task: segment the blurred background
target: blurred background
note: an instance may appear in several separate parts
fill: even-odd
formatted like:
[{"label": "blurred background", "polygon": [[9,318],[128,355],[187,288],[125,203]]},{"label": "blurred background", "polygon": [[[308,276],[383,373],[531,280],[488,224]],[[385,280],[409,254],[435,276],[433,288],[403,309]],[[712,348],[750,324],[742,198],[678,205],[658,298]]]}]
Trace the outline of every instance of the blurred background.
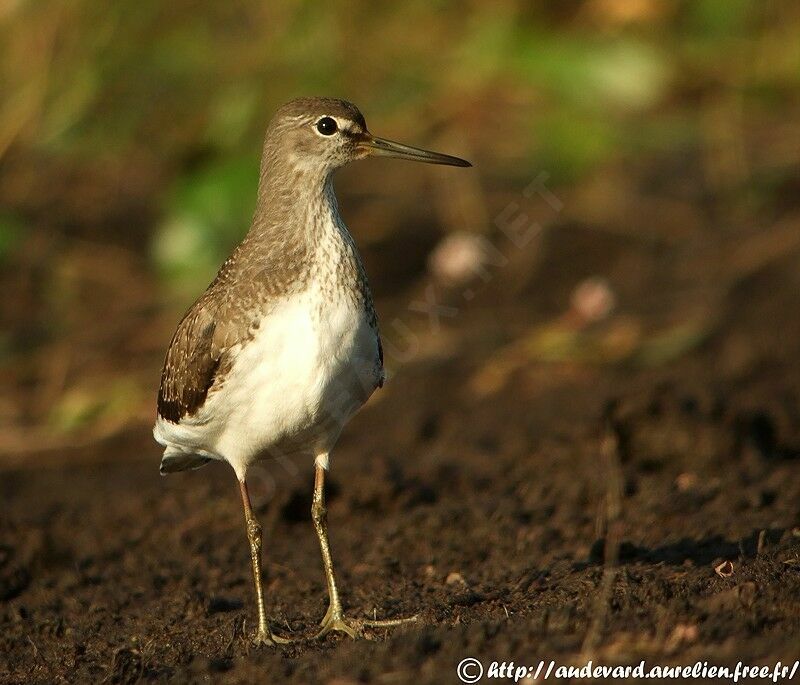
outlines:
[{"label": "blurred background", "polygon": [[[516,212],[544,229],[523,249],[507,255],[513,268],[493,269],[487,291],[468,308],[523,304],[493,341],[500,348],[516,337],[528,342],[511,356],[614,363],[627,358],[661,364],[713,335],[735,284],[777,258],[798,258],[800,166],[800,6],[790,0],[578,0],[560,3],[419,1],[393,7],[364,2],[155,2],[119,3],[4,0],[0,6],[0,268],[2,328],[0,335],[0,454],[5,456],[96,440],[134,424],[150,423],[162,355],[176,322],[250,224],[263,131],[275,107],[296,95],[319,94],[347,98],[361,106],[373,133],[471,158],[475,171],[455,173],[381,161],[356,166],[341,173],[338,185],[344,215],[362,248],[384,321],[404,308],[422,281],[463,288],[490,241],[502,251],[500,225]],[[575,307],[589,306],[588,318],[622,314],[609,328],[578,340],[583,324],[561,316]],[[545,180],[559,207],[523,191],[536,179]],[[465,330],[469,317],[454,317],[450,329]],[[533,331],[529,327],[552,320],[557,329]]]}]

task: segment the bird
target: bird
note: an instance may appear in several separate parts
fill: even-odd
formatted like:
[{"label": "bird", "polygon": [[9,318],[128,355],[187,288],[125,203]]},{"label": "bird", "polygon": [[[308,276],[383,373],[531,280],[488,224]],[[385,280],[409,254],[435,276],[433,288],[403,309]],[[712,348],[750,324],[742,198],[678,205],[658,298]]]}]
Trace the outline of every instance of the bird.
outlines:
[{"label": "bird", "polygon": [[376,313],[359,251],[340,215],[332,181],[334,172],[348,163],[370,157],[391,157],[433,164],[469,167],[467,160],[406,145],[371,135],[360,109],[346,100],[306,96],[281,105],[268,124],[263,146],[255,212],[248,232],[221,266],[213,281],[182,318],[168,348],[160,380],[154,438],[164,448],[159,470],[162,475],[199,468],[216,459],[230,464],[236,476],[243,507],[259,624],[252,643],[268,647],[291,641],[269,629],[262,580],[262,529],[254,513],[247,486],[247,470],[256,462],[278,456],[302,456],[315,461],[311,518],[320,546],[329,604],[314,639],[336,630],[354,638],[363,636],[365,628],[391,627],[416,620],[416,616],[384,620],[353,619],[344,613],[336,581],[328,536],[325,484],[331,453],[345,424],[384,381],[383,353]]}]

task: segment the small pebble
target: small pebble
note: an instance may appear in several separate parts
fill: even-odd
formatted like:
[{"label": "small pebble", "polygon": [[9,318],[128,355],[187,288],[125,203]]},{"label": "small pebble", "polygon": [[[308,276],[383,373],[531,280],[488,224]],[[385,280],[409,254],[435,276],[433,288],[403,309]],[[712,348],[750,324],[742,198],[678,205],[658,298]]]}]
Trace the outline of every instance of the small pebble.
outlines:
[{"label": "small pebble", "polygon": [[466,587],[467,583],[461,574],[457,572],[450,572],[447,577],[445,581],[447,585],[452,585],[459,584]]}]

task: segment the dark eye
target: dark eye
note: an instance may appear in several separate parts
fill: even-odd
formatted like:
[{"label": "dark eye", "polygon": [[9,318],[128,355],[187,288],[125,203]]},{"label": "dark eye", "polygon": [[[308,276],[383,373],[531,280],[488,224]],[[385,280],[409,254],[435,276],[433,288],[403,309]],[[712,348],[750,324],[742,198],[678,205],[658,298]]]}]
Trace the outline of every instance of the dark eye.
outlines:
[{"label": "dark eye", "polygon": [[338,127],[336,122],[333,118],[329,117],[323,117],[317,122],[316,127],[320,134],[327,136],[333,135],[337,131]]}]

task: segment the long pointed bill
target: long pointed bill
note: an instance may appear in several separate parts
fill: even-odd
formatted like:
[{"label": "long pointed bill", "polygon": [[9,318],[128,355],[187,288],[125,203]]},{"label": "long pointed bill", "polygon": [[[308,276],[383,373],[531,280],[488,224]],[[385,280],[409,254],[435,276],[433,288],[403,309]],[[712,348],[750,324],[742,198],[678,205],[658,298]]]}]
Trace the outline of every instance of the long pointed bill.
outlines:
[{"label": "long pointed bill", "polygon": [[472,167],[471,163],[461,158],[421,149],[369,135],[359,145],[366,151],[368,155],[389,157],[433,164],[446,165],[462,167]]}]

